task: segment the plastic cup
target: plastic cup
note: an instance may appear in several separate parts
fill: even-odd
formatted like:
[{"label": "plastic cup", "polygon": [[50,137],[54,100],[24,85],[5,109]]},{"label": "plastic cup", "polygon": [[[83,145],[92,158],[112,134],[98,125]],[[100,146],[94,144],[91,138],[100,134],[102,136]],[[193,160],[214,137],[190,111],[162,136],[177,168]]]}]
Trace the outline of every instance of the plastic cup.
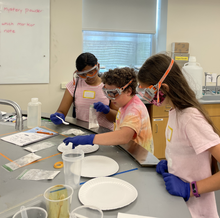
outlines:
[{"label": "plastic cup", "polygon": [[70,210],[72,201],[73,191],[72,187],[67,185],[56,185],[49,188],[44,192],[44,196],[46,203],[47,212],[48,214],[48,218],[63,218],[61,217],[69,218]]},{"label": "plastic cup", "polygon": [[103,214],[102,210],[94,206],[84,205],[85,206],[81,206],[76,208],[71,212],[70,217],[71,218],[76,218],[80,217],[87,218],[103,218]]},{"label": "plastic cup", "polygon": [[72,149],[74,150],[69,150],[65,151],[62,153],[62,157],[64,165],[64,169],[65,183],[66,184],[70,186],[74,189],[75,189],[79,188],[80,180],[81,175],[82,161],[84,157],[84,152],[81,150],[76,150]]},{"label": "plastic cup", "polygon": [[26,207],[28,208],[24,208],[16,213],[12,218],[47,218],[48,216],[47,211],[45,209],[38,207]]}]

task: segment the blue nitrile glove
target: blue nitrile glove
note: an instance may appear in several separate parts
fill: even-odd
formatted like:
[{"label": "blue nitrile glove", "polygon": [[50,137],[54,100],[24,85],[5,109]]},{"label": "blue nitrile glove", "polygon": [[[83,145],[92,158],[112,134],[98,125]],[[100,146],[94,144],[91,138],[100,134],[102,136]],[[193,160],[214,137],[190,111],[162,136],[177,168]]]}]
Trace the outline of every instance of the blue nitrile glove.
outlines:
[{"label": "blue nitrile glove", "polygon": [[66,144],[67,146],[70,141],[72,144],[72,148],[73,150],[76,146],[80,145],[84,145],[87,144],[94,145],[93,142],[95,135],[96,134],[90,134],[92,135],[78,136],[72,137],[68,137],[62,141]]},{"label": "blue nitrile glove", "polygon": [[167,161],[168,160],[162,160],[157,164],[156,168],[156,172],[160,174],[162,174],[166,172],[168,172]]},{"label": "blue nitrile glove", "polygon": [[56,117],[56,115],[60,117],[64,120],[65,120],[65,118],[64,114],[56,112],[56,113],[50,115],[50,119],[53,123],[57,125],[62,124],[62,120],[60,120],[60,119]]},{"label": "blue nitrile glove", "polygon": [[110,110],[109,106],[107,105],[105,105],[101,102],[96,102],[98,103],[94,103],[94,108],[95,108],[97,112],[103,112],[104,114],[108,114]]},{"label": "blue nitrile glove", "polygon": [[169,173],[163,173],[163,176],[165,183],[167,191],[172,195],[183,197],[185,201],[189,201],[188,200],[190,196],[190,183],[187,183],[181,180],[181,179],[174,175]]}]

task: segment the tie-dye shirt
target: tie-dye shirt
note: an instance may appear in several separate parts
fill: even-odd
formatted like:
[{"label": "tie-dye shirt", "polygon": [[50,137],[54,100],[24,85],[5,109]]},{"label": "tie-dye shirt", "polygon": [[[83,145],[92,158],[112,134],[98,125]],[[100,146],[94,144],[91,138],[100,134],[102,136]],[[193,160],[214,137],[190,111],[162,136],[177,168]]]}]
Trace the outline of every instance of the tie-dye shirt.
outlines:
[{"label": "tie-dye shirt", "polygon": [[142,101],[135,95],[124,107],[120,108],[117,114],[116,119],[116,125],[115,130],[118,130],[123,127],[128,127],[132,128],[135,132],[135,134],[133,140],[140,145],[152,153],[154,153],[153,135],[152,134],[151,125],[149,116],[148,111],[146,107]]}]

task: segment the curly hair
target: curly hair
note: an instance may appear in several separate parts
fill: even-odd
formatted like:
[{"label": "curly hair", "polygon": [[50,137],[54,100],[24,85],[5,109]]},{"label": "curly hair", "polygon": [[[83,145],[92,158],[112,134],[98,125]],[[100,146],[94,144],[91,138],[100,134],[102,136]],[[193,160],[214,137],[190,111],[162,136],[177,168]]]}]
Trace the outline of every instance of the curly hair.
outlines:
[{"label": "curly hair", "polygon": [[120,88],[124,86],[132,80],[134,80],[124,89],[127,90],[130,86],[132,90],[132,95],[136,95],[137,79],[136,75],[137,73],[133,68],[125,67],[123,68],[119,68],[111,69],[103,74],[102,78],[102,82],[105,84],[111,85],[115,85],[115,86]]}]

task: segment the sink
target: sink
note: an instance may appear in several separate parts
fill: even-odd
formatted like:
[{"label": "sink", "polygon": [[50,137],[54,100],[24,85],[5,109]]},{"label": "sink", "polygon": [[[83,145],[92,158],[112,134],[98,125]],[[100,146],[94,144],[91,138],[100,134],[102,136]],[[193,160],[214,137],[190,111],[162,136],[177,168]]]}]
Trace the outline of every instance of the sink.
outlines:
[{"label": "sink", "polygon": [[203,96],[200,100],[211,101],[215,101],[219,100],[220,102],[220,94],[210,95],[212,94],[207,94]]}]

